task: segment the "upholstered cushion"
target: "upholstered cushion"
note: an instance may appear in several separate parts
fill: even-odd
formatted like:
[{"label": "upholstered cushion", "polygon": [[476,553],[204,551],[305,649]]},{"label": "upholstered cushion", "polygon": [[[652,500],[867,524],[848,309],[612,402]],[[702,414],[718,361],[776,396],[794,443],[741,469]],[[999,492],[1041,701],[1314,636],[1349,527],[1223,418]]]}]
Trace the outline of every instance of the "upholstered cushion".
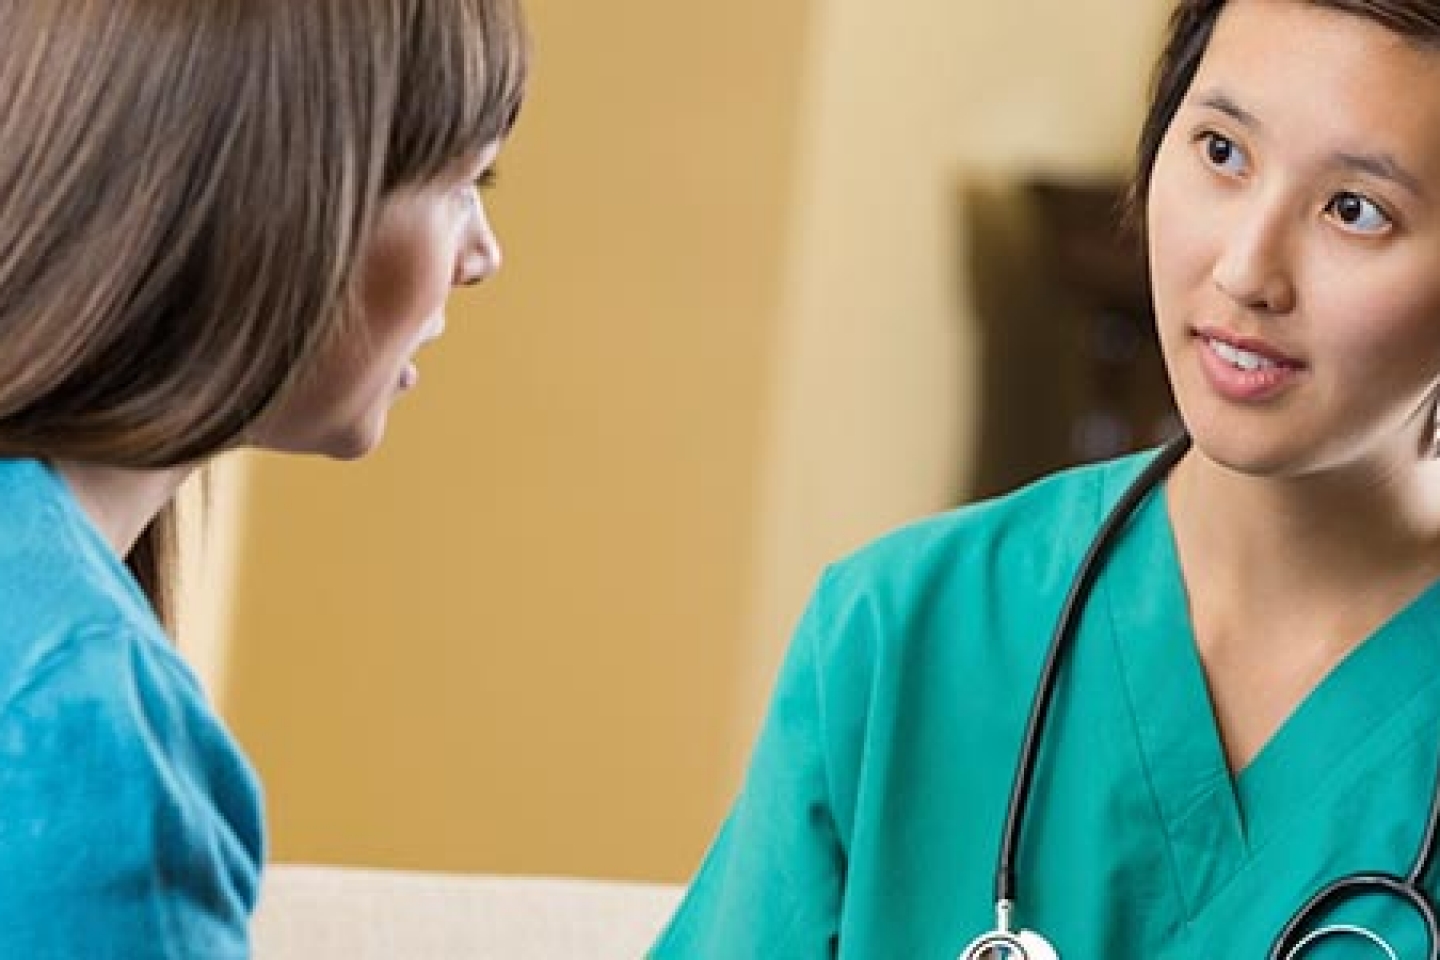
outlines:
[{"label": "upholstered cushion", "polygon": [[254,930],[256,960],[633,960],[642,956],[679,900],[679,887],[574,879],[435,874],[276,864],[268,868]]}]

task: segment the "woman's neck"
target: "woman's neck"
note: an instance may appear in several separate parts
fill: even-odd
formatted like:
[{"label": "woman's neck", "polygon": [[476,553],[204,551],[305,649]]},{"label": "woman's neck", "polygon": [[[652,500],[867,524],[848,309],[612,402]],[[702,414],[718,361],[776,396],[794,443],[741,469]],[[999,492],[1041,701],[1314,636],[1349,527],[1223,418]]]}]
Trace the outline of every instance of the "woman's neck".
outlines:
[{"label": "woman's neck", "polygon": [[1292,478],[1247,476],[1218,464],[1193,448],[1176,468],[1166,491],[1178,542],[1198,562],[1229,571],[1234,584],[1324,594],[1336,589],[1344,594],[1391,578],[1412,579],[1418,574],[1429,580],[1440,574],[1440,461],[1418,461],[1397,466],[1358,467]]},{"label": "woman's neck", "polygon": [[128,556],[142,532],[172,499],[193,468],[187,466],[156,470],[131,470],[70,461],[57,461],[54,465],[63,477],[82,508],[96,528],[122,558]]},{"label": "woman's neck", "polygon": [[1245,768],[1293,710],[1345,657],[1440,577],[1440,464],[1418,462],[1403,469],[1340,472],[1301,478],[1252,477],[1228,470],[1193,449],[1171,475],[1166,495],[1184,580],[1197,652],[1204,667],[1220,736],[1232,771]]}]

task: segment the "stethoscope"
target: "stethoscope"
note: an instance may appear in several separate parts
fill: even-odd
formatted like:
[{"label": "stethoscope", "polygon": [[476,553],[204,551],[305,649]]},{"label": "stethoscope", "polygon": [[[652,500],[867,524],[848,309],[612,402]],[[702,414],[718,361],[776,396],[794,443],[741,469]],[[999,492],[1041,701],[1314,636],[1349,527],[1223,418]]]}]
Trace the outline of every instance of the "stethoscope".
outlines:
[{"label": "stethoscope", "polygon": [[[1024,732],[1005,819],[995,875],[996,928],[974,939],[959,956],[959,960],[1058,960],[1057,950],[1040,934],[1014,928],[1016,905],[1016,857],[1044,725],[1054,693],[1063,655],[1073,639],[1083,607],[1106,556],[1137,507],[1158,486],[1191,445],[1187,434],[1167,444],[1125,491],[1100,528],[1082,560],[1062,606],[1041,673]],[[1434,861],[1440,829],[1440,769],[1437,765],[1437,782],[1433,792],[1425,829],[1413,866],[1404,876],[1380,872],[1359,872],[1339,878],[1315,893],[1288,922],[1271,945],[1267,960],[1297,960],[1319,941],[1345,937],[1367,941],[1390,960],[1402,960],[1385,937],[1367,928],[1349,924],[1324,924],[1322,919],[1344,903],[1366,896],[1380,896],[1398,900],[1414,911],[1423,922],[1427,938],[1426,960],[1440,960],[1440,917],[1421,885]]]}]

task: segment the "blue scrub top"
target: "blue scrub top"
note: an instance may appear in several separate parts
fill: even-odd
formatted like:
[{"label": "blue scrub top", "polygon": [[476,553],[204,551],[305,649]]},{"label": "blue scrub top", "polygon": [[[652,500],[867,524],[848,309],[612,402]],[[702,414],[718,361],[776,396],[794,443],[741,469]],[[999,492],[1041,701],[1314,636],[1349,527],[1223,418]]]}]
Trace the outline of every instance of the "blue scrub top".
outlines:
[{"label": "blue scrub top", "polygon": [[[992,877],[1024,724],[1054,623],[1080,559],[1109,510],[1150,454],[1063,473],[1000,500],[964,508],[889,535],[827,571],[794,637],[742,791],[675,918],[650,954],[658,960],[733,960],[737,958],[953,960],[972,939],[995,925]],[[1018,860],[1018,924],[1044,933],[1065,960],[1208,960],[1264,957],[1275,934],[1320,885],[1355,870],[1407,871],[1414,857],[1432,792],[1440,743],[1440,588],[1433,586],[1349,655],[1306,699],[1247,768],[1230,776],[1188,619],[1187,602],[1163,493],[1157,491],[1137,511],[1100,575],[1062,672],[1041,750]],[[1372,924],[1407,958],[1425,956],[1419,922],[1392,902],[1369,899],[1332,919]],[[1372,945],[1336,940],[1306,956],[1314,960],[1383,957]]]},{"label": "blue scrub top", "polygon": [[57,473],[35,460],[0,460],[0,957],[33,960],[227,960],[249,956],[247,926],[256,898],[264,847],[260,791],[253,771],[208,704],[191,670],[177,655],[127,568],[89,522]]}]

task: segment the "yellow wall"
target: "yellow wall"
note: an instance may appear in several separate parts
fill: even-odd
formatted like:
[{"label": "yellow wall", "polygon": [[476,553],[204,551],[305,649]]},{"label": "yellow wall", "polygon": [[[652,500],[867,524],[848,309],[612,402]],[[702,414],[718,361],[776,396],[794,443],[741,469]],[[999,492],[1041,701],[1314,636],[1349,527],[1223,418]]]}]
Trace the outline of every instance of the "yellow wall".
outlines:
[{"label": "yellow wall", "polygon": [[233,617],[210,661],[224,664],[222,704],[266,777],[277,858],[419,867],[679,879],[689,873],[729,801],[789,628],[822,562],[899,520],[952,503],[970,472],[974,374],[957,196],[968,181],[1043,171],[1110,172],[1124,165],[1164,4],[1156,0],[1028,0],[1012,4],[866,0],[574,3],[530,0],[539,56],[532,101],[502,166],[493,212],[508,254],[504,274],[488,288],[457,295],[445,341],[422,356],[423,385],[397,409],[385,449],[357,466],[256,458],[233,468],[244,487]]}]

